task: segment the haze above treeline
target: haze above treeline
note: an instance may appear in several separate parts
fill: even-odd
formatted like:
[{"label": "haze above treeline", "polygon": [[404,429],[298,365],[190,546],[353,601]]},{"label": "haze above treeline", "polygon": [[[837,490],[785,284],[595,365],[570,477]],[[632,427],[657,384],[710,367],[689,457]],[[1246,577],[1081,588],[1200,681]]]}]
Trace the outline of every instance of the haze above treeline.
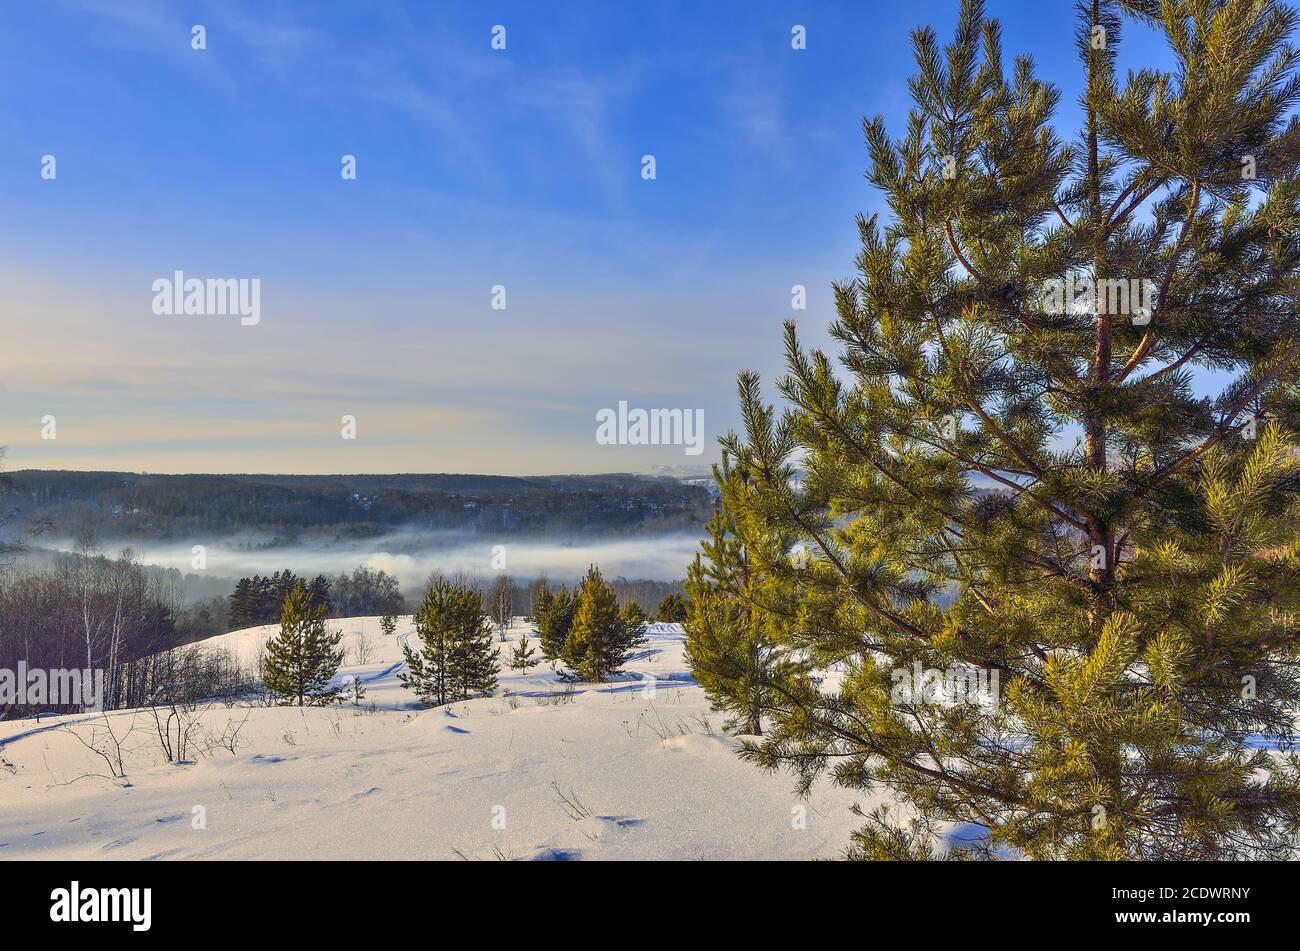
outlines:
[{"label": "haze above treeline", "polygon": [[[74,547],[88,529],[105,555],[130,546],[141,563],[175,569],[185,576],[186,600],[212,597],[239,576],[288,569],[304,574],[347,572],[363,563],[384,569],[412,589],[434,571],[461,571],[485,576],[503,570],[521,579],[544,576],[563,581],[579,577],[590,563],[599,563],[609,576],[672,581],[682,579],[713,506],[712,491],[703,481],[627,474],[520,477],[464,474],[341,475],[217,474],[179,475],[20,469],[3,477],[4,542],[20,547],[19,560],[41,561]],[[193,546],[202,546],[206,565],[195,572]]]}]

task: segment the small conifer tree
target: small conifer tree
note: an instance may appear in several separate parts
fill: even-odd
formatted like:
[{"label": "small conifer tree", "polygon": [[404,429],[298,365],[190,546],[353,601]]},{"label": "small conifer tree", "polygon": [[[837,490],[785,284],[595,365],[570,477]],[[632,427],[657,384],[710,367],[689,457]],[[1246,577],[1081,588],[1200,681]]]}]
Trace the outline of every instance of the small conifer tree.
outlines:
[{"label": "small conifer tree", "polygon": [[630,625],[634,625],[638,629],[646,623],[648,619],[644,610],[637,601],[627,601],[620,606],[620,614]]},{"label": "small conifer tree", "polygon": [[381,618],[380,623],[382,635],[391,636],[395,635],[397,622],[396,615],[392,613],[385,613]]},{"label": "small conifer tree", "polygon": [[519,640],[512,650],[509,664],[510,668],[524,674],[532,667],[541,662],[536,659],[534,650],[526,634],[521,636]]},{"label": "small conifer tree", "polygon": [[562,586],[558,591],[554,592],[544,588],[539,594],[534,608],[536,629],[542,653],[546,660],[552,662],[560,660],[562,651],[570,629],[577,606],[577,597]]},{"label": "small conifer tree", "polygon": [[342,631],[328,632],[325,624],[326,604],[313,602],[309,593],[299,582],[286,594],[280,618],[280,633],[266,645],[263,675],[264,685],[282,704],[303,706],[324,704],[333,700],[338,691],[330,684],[343,659],[344,651],[341,647]]},{"label": "small conifer tree", "polygon": [[605,583],[599,569],[592,565],[577,594],[573,619],[561,653],[561,659],[575,676],[586,681],[600,683],[620,672],[634,647],[641,643],[640,626],[631,624],[619,611],[615,592]]},{"label": "small conifer tree", "polygon": [[659,622],[674,623],[683,623],[687,617],[687,607],[685,599],[681,594],[674,592],[665,596],[661,601],[656,611],[655,620]]},{"label": "small conifer tree", "polygon": [[498,652],[493,642],[491,625],[483,610],[482,595],[470,586],[455,583],[441,577],[434,580],[416,612],[414,622],[421,645],[418,652],[403,644],[407,670],[399,675],[399,680],[428,706],[440,706],[456,700],[466,700],[476,694],[489,694],[495,687],[499,664]]}]

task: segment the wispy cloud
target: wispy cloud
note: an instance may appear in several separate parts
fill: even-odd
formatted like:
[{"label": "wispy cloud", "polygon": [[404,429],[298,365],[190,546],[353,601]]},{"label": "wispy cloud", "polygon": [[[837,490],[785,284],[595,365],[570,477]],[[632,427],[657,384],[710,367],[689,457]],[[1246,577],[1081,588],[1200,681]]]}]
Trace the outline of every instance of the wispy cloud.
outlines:
[{"label": "wispy cloud", "polygon": [[152,55],[194,79],[216,87],[227,93],[235,92],[237,85],[233,73],[225,67],[220,57],[199,55],[191,47],[192,28],[201,21],[184,19],[173,5],[160,0],[138,0],[129,4],[110,0],[69,0],[75,10],[93,16],[108,24],[108,30],[95,30],[90,33],[93,42],[112,47]]}]

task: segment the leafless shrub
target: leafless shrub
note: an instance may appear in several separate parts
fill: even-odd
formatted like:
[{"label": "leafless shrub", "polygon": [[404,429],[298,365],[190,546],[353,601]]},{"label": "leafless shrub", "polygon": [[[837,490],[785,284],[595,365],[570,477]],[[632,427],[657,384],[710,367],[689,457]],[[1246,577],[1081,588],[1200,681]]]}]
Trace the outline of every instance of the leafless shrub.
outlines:
[{"label": "leafless shrub", "polygon": [[201,736],[201,717],[210,708],[211,704],[201,707],[196,703],[184,702],[173,702],[163,706],[151,706],[147,708],[152,716],[160,748],[169,763],[184,764],[192,762],[191,755],[197,752],[206,754],[208,747],[196,742]]},{"label": "leafless shrub", "polygon": [[223,748],[235,756],[240,744],[240,733],[251,715],[251,708],[245,714],[242,720],[237,725],[232,719],[228,719],[225,726],[220,734],[211,737],[216,746]]},{"label": "leafless shrub", "polygon": [[171,651],[159,657],[153,687],[145,704],[151,705],[157,702],[174,703],[199,703],[205,701],[218,701],[229,707],[255,693],[258,687],[258,675],[241,667],[234,651],[199,645],[191,645]]},{"label": "leafless shrub", "polygon": [[[652,732],[662,740],[666,740],[672,737],[688,735],[692,732],[679,716],[673,725],[666,724],[655,707],[651,705],[647,710],[642,712],[641,718]],[[653,714],[653,719],[646,715]]]},{"label": "leafless shrub", "polygon": [[561,788],[557,780],[552,780],[551,787],[556,795],[556,801],[572,820],[577,821],[588,818],[593,814],[577,796],[572,789],[566,794]]},{"label": "leafless shrub", "polygon": [[372,640],[366,633],[359,631],[353,634],[353,661],[356,666],[364,666],[370,663],[374,654],[374,645]]},{"label": "leafless shrub", "polygon": [[513,614],[514,593],[515,585],[510,575],[500,574],[495,577],[491,588],[485,600],[489,615],[498,630],[499,638],[502,643],[506,641]]},{"label": "leafless shrub", "polygon": [[60,731],[76,739],[82,746],[102,759],[108,770],[108,775],[92,773],[84,774],[71,781],[92,777],[120,780],[125,779],[127,774],[123,754],[122,741],[133,733],[135,718],[133,714],[130,725],[120,739],[116,733],[106,713],[102,717],[102,731],[100,721],[95,721],[89,724],[89,737],[84,736],[73,727],[83,724],[62,724]]},{"label": "leafless shrub", "polygon": [[575,683],[566,683],[563,687],[562,691],[537,698],[537,704],[540,706],[558,706],[567,704],[573,702],[577,692]]}]

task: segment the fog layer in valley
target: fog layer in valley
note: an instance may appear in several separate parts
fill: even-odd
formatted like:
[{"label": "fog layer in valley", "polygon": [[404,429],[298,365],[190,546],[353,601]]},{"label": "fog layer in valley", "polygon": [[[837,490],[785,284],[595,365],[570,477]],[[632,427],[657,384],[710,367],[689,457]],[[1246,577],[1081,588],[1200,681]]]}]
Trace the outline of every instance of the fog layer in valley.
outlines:
[{"label": "fog layer in valley", "polygon": [[205,545],[206,572],[194,571],[192,545],[132,542],[137,558],[144,563],[175,568],[184,573],[236,577],[271,573],[288,568],[300,575],[336,575],[366,564],[397,577],[405,593],[417,594],[432,571],[457,572],[488,576],[502,570],[518,578],[545,576],[556,581],[571,581],[583,575],[590,564],[597,564],[606,577],[669,581],[681,580],[700,545],[698,536],[681,534],[588,543],[530,540],[511,542],[480,537],[420,545],[414,534],[404,533],[381,538],[319,546],[294,546],[254,548],[219,542]]}]

